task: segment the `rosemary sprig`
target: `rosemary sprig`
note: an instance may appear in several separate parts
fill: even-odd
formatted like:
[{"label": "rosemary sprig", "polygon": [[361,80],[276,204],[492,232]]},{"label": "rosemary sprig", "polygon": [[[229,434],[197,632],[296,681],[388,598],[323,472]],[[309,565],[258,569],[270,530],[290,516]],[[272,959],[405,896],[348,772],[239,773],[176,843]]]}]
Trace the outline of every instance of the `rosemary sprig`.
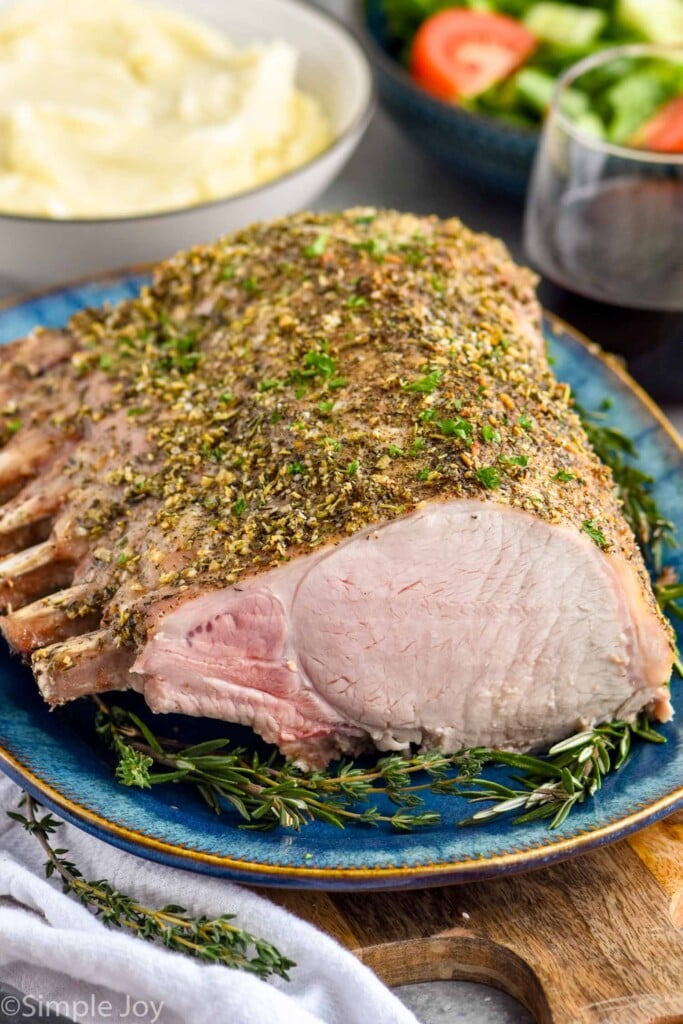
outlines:
[{"label": "rosemary sprig", "polygon": [[544,758],[498,752],[494,761],[522,771],[512,780],[519,783],[519,789],[480,778],[473,779],[474,789],[461,791],[460,795],[472,801],[495,801],[493,805],[460,822],[461,826],[486,823],[501,816],[521,811],[513,820],[515,825],[550,818],[550,828],[557,828],[565,821],[572,809],[599,790],[606,775],[621,768],[627,758],[634,737],[656,743],[666,742],[664,737],[650,726],[646,713],[642,712],[634,722],[615,721],[574,735],[552,747]]},{"label": "rosemary sprig", "polygon": [[665,583],[656,582],[654,588],[656,597],[659,605],[664,614],[677,619],[683,621],[683,606],[680,601],[683,601],[683,583],[679,582]]},{"label": "rosemary sprig", "polygon": [[590,413],[575,401],[574,406],[590,442],[597,455],[611,470],[623,507],[623,513],[632,528],[644,556],[657,574],[662,570],[664,547],[674,548],[678,546],[673,523],[663,515],[651,491],[655,479],[636,467],[631,460],[637,457],[637,452],[631,440],[620,431],[606,423],[604,411]]},{"label": "rosemary sprig", "polygon": [[[607,401],[600,412],[588,412],[575,400],[574,406],[590,442],[598,457],[610,467],[622,505],[622,510],[633,531],[645,559],[655,576],[659,576],[653,587],[656,598],[662,611],[671,618],[683,619],[683,585],[679,584],[676,575],[663,566],[665,548],[674,549],[678,547],[675,525],[663,515],[652,492],[654,478],[637,468],[633,463],[638,454],[632,441],[620,431],[605,422],[605,412],[610,407]],[[680,653],[676,651],[674,666],[678,674],[683,676],[683,664]]]},{"label": "rosemary sprig", "polygon": [[205,916],[191,918],[182,906],[170,904],[158,909],[147,908],[130,896],[120,892],[105,880],[87,881],[76,865],[65,857],[69,850],[53,847],[50,838],[63,823],[48,813],[38,816],[40,805],[26,793],[18,805],[27,812],[11,811],[7,813],[37,839],[46,854],[45,873],[48,878],[56,874],[61,878],[63,891],[74,895],[108,926],[126,930],[146,940],[157,941],[168,948],[207,962],[245,970],[263,978],[276,975],[288,980],[288,971],[296,964],[284,956],[270,943],[243,930],[233,924],[234,915],[224,915],[211,919]]},{"label": "rosemary sprig", "polygon": [[[677,619],[683,622],[683,583],[677,581],[675,574],[666,571],[654,585],[654,592],[659,606],[663,613],[671,619]],[[679,676],[683,677],[683,659],[680,652],[677,648],[675,654],[674,667]],[[665,582],[665,580],[671,579],[673,575],[673,582]]]}]

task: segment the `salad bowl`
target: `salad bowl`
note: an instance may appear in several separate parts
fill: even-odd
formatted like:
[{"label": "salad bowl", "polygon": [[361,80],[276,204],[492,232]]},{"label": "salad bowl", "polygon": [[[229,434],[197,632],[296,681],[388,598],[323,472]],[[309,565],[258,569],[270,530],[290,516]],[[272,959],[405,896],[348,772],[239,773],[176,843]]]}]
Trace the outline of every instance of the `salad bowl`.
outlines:
[{"label": "salad bowl", "polygon": [[[544,121],[561,79],[594,55],[608,51],[628,53],[631,43],[669,49],[674,55],[683,43],[683,4],[676,0],[614,0],[582,6],[574,2],[537,2],[533,0],[491,0],[486,4],[429,0],[358,0],[358,18],[376,73],[380,96],[388,112],[419,148],[459,176],[521,200],[525,197]],[[606,143],[650,149],[640,131],[658,124],[660,138],[673,139],[676,153],[683,137],[683,64],[670,72],[615,60],[611,67],[587,77],[566,96],[567,113],[580,129],[599,135]],[[666,136],[658,123],[666,108]]]},{"label": "salad bowl", "polygon": [[414,82],[407,70],[391,53],[382,0],[361,0],[360,11],[366,44],[374,65],[378,88],[383,104],[393,118],[420,149],[438,160],[457,175],[518,199],[524,199],[539,139],[539,131],[515,126],[498,119],[469,111],[431,96]]}]

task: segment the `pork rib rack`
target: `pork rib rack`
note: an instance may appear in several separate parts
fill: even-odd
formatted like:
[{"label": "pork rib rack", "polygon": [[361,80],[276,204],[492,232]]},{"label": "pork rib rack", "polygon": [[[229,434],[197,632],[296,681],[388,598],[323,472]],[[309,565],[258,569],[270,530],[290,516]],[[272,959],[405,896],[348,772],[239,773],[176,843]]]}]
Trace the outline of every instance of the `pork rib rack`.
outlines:
[{"label": "pork rib rack", "polygon": [[550,744],[586,723],[633,715],[644,707],[666,719],[672,655],[671,633],[656,606],[640,555],[614,495],[610,472],[595,457],[572,407],[568,388],[554,379],[544,353],[532,276],[514,264],[501,244],[449,220],[354,209],[343,214],[304,214],[252,228],[164,263],[140,297],[113,308],[83,311],[62,331],[39,331],[1,352],[0,385],[4,447],[0,455],[0,599],[5,610],[2,627],[10,646],[30,661],[43,696],[52,706],[104,690],[136,688],[155,712],[179,712],[245,724],[309,767],[372,743],[380,749],[404,749],[412,743],[452,751],[471,743],[525,750]]}]

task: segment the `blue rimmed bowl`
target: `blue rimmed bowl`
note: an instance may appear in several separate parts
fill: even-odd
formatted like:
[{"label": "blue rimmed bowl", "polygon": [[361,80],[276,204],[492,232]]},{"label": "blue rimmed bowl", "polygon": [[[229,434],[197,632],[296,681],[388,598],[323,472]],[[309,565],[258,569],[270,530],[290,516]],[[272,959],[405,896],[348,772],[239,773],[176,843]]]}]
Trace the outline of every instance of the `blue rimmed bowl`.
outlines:
[{"label": "blue rimmed bowl", "polygon": [[539,132],[511,125],[497,119],[474,113],[430,95],[415,83],[392,49],[381,0],[359,0],[358,9],[362,35],[375,69],[379,92],[384,106],[398,124],[420,149],[437,159],[457,175],[518,199],[524,199],[539,138]]}]

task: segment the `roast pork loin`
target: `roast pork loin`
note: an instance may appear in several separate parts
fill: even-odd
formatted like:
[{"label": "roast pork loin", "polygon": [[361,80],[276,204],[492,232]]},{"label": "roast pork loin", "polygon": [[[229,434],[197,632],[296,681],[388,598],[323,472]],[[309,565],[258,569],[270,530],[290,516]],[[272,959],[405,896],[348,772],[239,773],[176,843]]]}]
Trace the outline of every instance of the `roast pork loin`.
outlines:
[{"label": "roast pork loin", "polygon": [[518,750],[542,748],[588,723],[633,716],[644,707],[662,721],[670,715],[667,686],[673,661],[671,632],[656,606],[640,553],[620,510],[609,470],[596,459],[573,409],[568,388],[554,379],[544,352],[532,275],[514,264],[501,244],[449,220],[353,209],[343,214],[303,214],[256,227],[169,260],[136,300],[77,314],[63,331],[39,331],[1,353],[0,388],[4,445],[0,457],[0,596],[5,637],[31,663],[41,692],[52,706],[103,690],[138,689],[154,712],[179,712],[245,724],[303,765],[316,766],[373,744],[381,750],[403,750],[414,744],[449,751],[477,744]]}]

